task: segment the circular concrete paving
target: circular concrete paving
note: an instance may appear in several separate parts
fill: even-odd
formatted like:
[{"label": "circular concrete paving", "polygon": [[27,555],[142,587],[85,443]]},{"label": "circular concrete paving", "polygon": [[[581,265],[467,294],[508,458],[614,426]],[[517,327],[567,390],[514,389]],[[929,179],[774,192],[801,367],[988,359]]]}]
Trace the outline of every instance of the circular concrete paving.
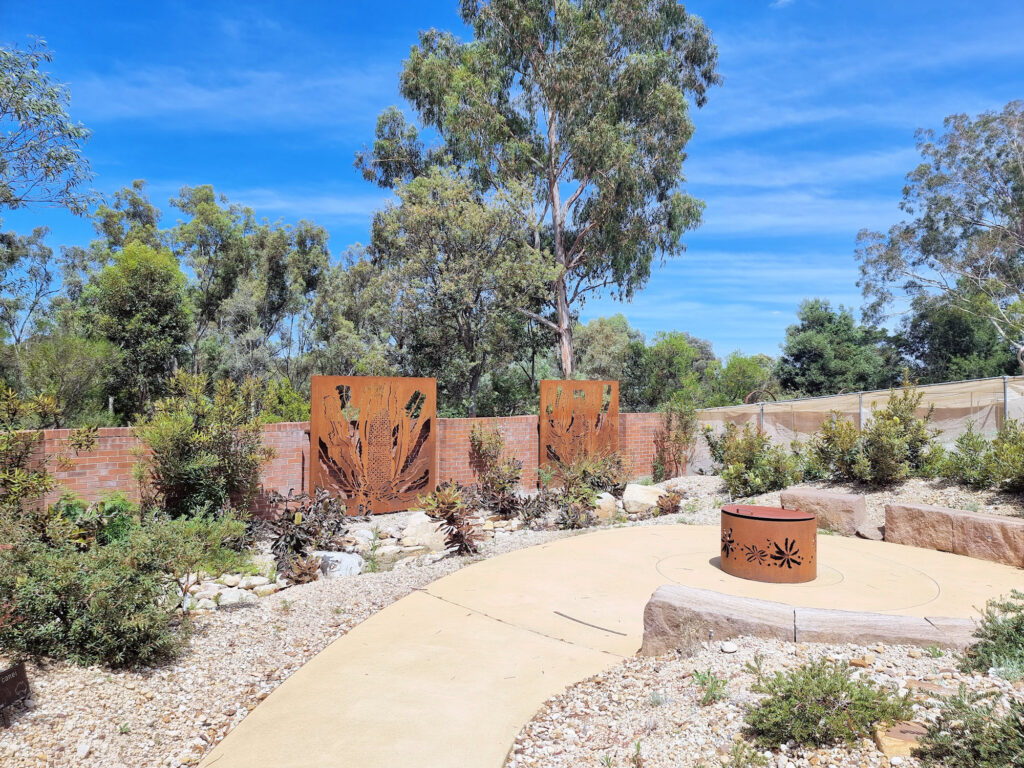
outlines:
[{"label": "circular concrete paving", "polygon": [[818,537],[819,579],[806,584],[764,584],[727,576],[715,566],[721,536],[718,527],[666,525],[601,530],[506,554],[460,570],[393,604],[340,638],[291,677],[249,715],[202,763],[219,768],[304,768],[308,765],[371,768],[418,765],[434,768],[499,768],[516,734],[546,698],[636,652],[641,641],[643,609],[653,590],[671,582],[804,607],[823,607],[914,616],[972,617],[987,599],[1024,586],[1024,572],[1016,568],[923,549],[831,536]]}]

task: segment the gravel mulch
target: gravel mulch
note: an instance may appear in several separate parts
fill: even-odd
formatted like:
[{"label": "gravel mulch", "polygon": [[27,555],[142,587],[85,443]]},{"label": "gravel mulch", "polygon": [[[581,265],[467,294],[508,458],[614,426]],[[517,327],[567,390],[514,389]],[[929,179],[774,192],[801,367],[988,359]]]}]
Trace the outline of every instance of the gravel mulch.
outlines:
[{"label": "gravel mulch", "polygon": [[[34,700],[29,710],[13,711],[13,726],[0,732],[0,764],[5,768],[29,768],[71,766],[78,768],[140,768],[193,765],[277,686],[322,649],[368,617],[407,594],[481,558],[446,558],[434,564],[301,584],[248,605],[195,615],[195,629],[189,650],[171,664],[138,671],[114,671],[101,667],[80,667],[62,662],[27,665]],[[485,546],[484,557],[547,542],[566,533],[524,531],[503,535]],[[11,661],[0,655],[0,669]]]},{"label": "gravel mulch", "polygon": [[[690,768],[729,765],[728,754],[734,741],[742,737],[744,711],[764,696],[750,690],[757,679],[748,666],[759,654],[766,674],[795,667],[824,656],[846,665],[853,658],[875,657],[871,668],[853,670],[901,693],[911,689],[916,697],[914,720],[925,721],[939,713],[934,696],[954,694],[962,682],[973,691],[995,691],[1004,710],[1011,698],[1024,698],[1022,685],[986,675],[965,675],[957,672],[955,659],[948,655],[933,659],[925,650],[894,646],[830,646],[741,638],[734,641],[737,651],[725,654],[718,643],[708,644],[693,657],[631,658],[607,672],[581,682],[548,701],[517,738],[506,762],[506,768],[574,768],[597,767]],[[771,768],[858,768],[920,765],[915,758],[883,756],[870,738],[854,745],[805,750],[791,745],[762,753]],[[701,690],[692,673],[710,670],[727,681],[727,699],[702,707]]]}]

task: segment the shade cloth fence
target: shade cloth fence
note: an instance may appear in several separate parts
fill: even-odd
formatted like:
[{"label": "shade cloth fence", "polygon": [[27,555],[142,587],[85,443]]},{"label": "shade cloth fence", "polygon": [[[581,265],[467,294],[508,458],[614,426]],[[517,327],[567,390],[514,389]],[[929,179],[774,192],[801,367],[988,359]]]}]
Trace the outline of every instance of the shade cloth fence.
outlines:
[{"label": "shade cloth fence", "polygon": [[[877,390],[774,402],[766,402],[698,410],[700,426],[709,426],[719,433],[728,422],[741,426],[749,421],[757,424],[778,444],[789,446],[793,440],[806,441],[816,432],[833,411],[837,411],[857,425],[863,427],[869,422],[873,410],[885,408],[890,396],[890,390]],[[936,440],[947,447],[973,423],[976,430],[990,436],[996,432],[1006,418],[1024,419],[1024,376],[1007,376],[919,386],[923,396],[919,415],[925,415],[929,406],[934,405],[933,426],[941,431]],[[712,464],[706,443],[701,436],[696,442],[688,467],[690,473],[712,471]]]}]

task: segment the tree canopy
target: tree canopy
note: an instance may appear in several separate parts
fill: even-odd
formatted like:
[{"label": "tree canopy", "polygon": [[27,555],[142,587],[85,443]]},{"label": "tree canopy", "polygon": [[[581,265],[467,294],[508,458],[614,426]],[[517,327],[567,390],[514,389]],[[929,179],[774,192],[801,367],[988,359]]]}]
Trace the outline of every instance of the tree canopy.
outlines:
[{"label": "tree canopy", "polygon": [[462,167],[478,186],[517,203],[522,186],[532,191],[521,211],[534,248],[545,253],[557,270],[550,284],[548,313],[524,306],[518,310],[555,333],[563,375],[572,377],[576,360],[573,349],[574,313],[587,297],[606,288],[626,298],[646,283],[655,257],[678,254],[683,248],[683,233],[699,224],[703,204],[682,190],[684,151],[693,131],[688,104],[704,105],[708,89],[719,82],[716,48],[704,23],[673,0],[548,0],[538,3],[521,0],[463,1],[461,18],[474,32],[474,40],[464,43],[446,31],[423,31],[400,75],[400,90],[422,122],[440,136],[444,145],[428,150],[395,108],[381,115],[373,148],[357,156],[357,166],[384,187],[418,176],[428,164],[442,160]]}]

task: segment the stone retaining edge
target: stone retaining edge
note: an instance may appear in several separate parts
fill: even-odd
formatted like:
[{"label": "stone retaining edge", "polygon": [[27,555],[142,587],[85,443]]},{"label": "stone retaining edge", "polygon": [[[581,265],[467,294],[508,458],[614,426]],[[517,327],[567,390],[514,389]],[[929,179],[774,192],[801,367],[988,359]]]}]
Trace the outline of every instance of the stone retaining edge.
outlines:
[{"label": "stone retaining edge", "polygon": [[927,647],[933,645],[945,648],[961,649],[971,644],[976,623],[973,619],[946,617],[924,618],[864,612],[795,607],[787,604],[751,598],[738,597],[703,589],[678,585],[664,585],[655,591],[645,607],[643,642],[638,654],[645,656],[656,656],[691,646],[695,640],[707,640],[709,631],[713,631],[715,641],[743,635],[799,642],[848,643],[863,645],[876,642]]}]

